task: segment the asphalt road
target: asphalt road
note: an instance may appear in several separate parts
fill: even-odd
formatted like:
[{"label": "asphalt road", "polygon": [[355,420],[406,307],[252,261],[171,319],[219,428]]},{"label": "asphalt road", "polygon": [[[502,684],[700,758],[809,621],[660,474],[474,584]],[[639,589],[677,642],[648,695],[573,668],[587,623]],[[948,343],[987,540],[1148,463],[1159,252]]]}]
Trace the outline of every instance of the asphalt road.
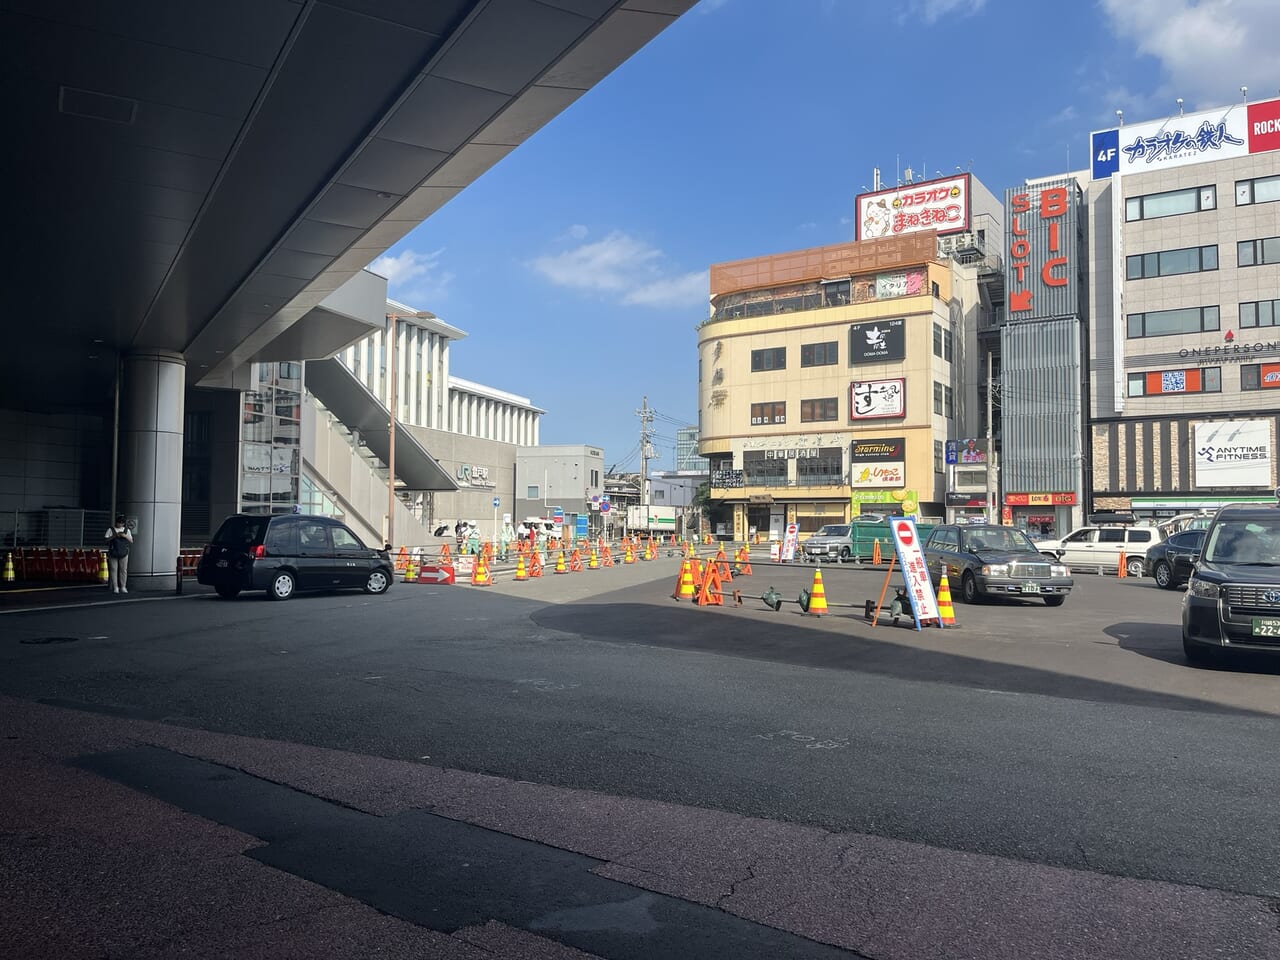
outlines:
[{"label": "asphalt road", "polygon": [[[1024,601],[958,608],[959,629],[922,631],[865,624],[859,607],[878,592],[884,576],[860,568],[824,571],[831,616],[805,619],[791,603],[775,614],[750,598],[742,608],[700,609],[670,600],[672,560],[649,566],[478,589],[398,585],[381,599],[354,594],[303,595],[286,604],[195,595],[0,615],[0,694],[114,716],[328,748],[618,796],[661,801],[1024,861],[1272,898],[1280,897],[1280,769],[1273,760],[1280,731],[1280,670],[1262,662],[1219,671],[1191,668],[1180,657],[1177,623],[1180,597],[1139,581],[1078,577],[1076,591],[1061,609]],[[734,583],[750,596],[773,583],[789,598],[810,583],[811,569],[756,567],[756,576]]]}]

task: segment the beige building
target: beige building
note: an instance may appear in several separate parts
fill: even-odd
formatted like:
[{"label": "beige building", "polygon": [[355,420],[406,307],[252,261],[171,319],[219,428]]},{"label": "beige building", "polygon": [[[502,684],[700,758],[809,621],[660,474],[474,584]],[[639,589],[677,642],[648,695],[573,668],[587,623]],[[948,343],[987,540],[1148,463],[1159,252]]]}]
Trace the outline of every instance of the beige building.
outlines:
[{"label": "beige building", "polygon": [[897,513],[944,517],[944,441],[962,435],[958,423],[973,422],[977,400],[976,325],[978,286],[975,267],[939,257],[937,235],[931,230],[898,237],[847,243],[714,265],[710,274],[712,313],[698,330],[700,438],[698,452],[708,459],[711,473],[711,525],[716,534],[742,539],[753,530],[780,538],[787,524],[796,523],[802,535],[860,512]]},{"label": "beige building", "polygon": [[1280,412],[1280,224],[1280,99],[1233,106],[1094,134],[1095,158],[1089,187],[1091,460],[1089,472],[1093,509],[1123,509],[1151,518],[1253,497],[1270,501],[1277,482],[1277,424]]}]

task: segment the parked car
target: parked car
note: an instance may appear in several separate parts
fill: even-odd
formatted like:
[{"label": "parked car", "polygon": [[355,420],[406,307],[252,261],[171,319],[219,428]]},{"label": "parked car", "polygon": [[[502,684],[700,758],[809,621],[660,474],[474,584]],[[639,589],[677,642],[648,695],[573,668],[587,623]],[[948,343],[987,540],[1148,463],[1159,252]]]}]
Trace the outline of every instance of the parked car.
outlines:
[{"label": "parked car", "polygon": [[1036,545],[1040,552],[1059,560],[1068,566],[1118,570],[1121,552],[1125,555],[1126,574],[1140,578],[1145,570],[1145,553],[1153,544],[1162,540],[1163,536],[1156,526],[1100,526],[1094,525],[1076,529],[1059,540],[1041,540]]},{"label": "parked car", "polygon": [[1146,553],[1145,575],[1152,577],[1159,587],[1172,590],[1182,587],[1191,576],[1194,562],[1201,550],[1206,531],[1202,529],[1191,529],[1178,533],[1150,547]]},{"label": "parked car", "polygon": [[235,515],[227,518],[202,553],[197,569],[197,582],[214,587],[221,598],[232,599],[245,590],[265,590],[272,600],[288,600],[298,590],[346,588],[360,588],[373,595],[385,594],[394,580],[394,564],[387,550],[367,547],[351,529],[329,517],[301,515],[262,516],[254,515]]},{"label": "parked car", "polygon": [[1229,650],[1260,651],[1280,655],[1280,507],[1240,504],[1222,506],[1205,534],[1204,545],[1191,574],[1183,601],[1182,638],[1185,655],[1193,664],[1216,658]]},{"label": "parked car", "polygon": [[1033,543],[1020,530],[1000,525],[949,524],[936,527],[924,543],[924,554],[935,589],[939,585],[944,570],[956,597],[969,604],[988,596],[1041,597],[1047,606],[1059,606],[1064,602],[1074,584],[1067,566],[1044,557]]},{"label": "parked car", "polygon": [[802,545],[804,559],[808,562],[818,562],[824,560],[832,560],[843,563],[849,561],[852,557],[853,551],[849,524],[828,524],[821,527],[817,532],[806,539]]}]

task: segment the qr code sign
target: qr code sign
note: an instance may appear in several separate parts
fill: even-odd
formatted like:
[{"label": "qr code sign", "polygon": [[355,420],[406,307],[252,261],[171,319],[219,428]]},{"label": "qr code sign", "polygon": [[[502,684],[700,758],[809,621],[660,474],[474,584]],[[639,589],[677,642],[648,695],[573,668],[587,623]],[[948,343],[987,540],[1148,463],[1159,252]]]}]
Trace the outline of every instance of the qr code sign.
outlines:
[{"label": "qr code sign", "polygon": [[1166,371],[1161,373],[1161,389],[1163,393],[1178,392],[1186,392],[1186,376],[1185,371]]}]

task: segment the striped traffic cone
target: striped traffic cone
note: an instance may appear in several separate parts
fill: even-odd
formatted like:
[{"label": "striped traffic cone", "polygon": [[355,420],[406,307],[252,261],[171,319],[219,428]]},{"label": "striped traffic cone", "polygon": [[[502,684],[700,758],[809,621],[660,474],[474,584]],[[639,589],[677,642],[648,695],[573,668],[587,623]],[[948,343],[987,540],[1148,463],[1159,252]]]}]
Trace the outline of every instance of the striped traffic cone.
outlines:
[{"label": "striped traffic cone", "polygon": [[6,555],[3,573],[3,581],[6,583],[13,583],[16,579],[16,575],[11,551]]},{"label": "striped traffic cone", "polygon": [[568,569],[565,562],[565,554],[563,549],[559,551],[559,552],[554,572],[554,574],[568,574]]},{"label": "striped traffic cone", "polygon": [[519,553],[518,556],[517,566],[514,577],[515,582],[523,582],[528,580],[529,576],[525,566],[524,557],[523,553]]},{"label": "striped traffic cone", "polygon": [[810,616],[818,616],[825,615],[828,611],[821,569],[820,567],[815,570],[811,591],[809,592],[807,604],[801,603],[803,613]]},{"label": "striped traffic cone", "polygon": [[937,597],[938,609],[943,627],[956,626],[955,613],[947,574],[944,568],[941,577]]},{"label": "striped traffic cone", "polygon": [[685,559],[682,564],[675,591],[673,593],[673,600],[694,600],[696,592],[692,573],[691,561]]},{"label": "striped traffic cone", "polygon": [[471,585],[487,587],[492,585],[492,578],[490,574],[488,562],[483,553],[479,553],[476,557],[472,572]]}]

